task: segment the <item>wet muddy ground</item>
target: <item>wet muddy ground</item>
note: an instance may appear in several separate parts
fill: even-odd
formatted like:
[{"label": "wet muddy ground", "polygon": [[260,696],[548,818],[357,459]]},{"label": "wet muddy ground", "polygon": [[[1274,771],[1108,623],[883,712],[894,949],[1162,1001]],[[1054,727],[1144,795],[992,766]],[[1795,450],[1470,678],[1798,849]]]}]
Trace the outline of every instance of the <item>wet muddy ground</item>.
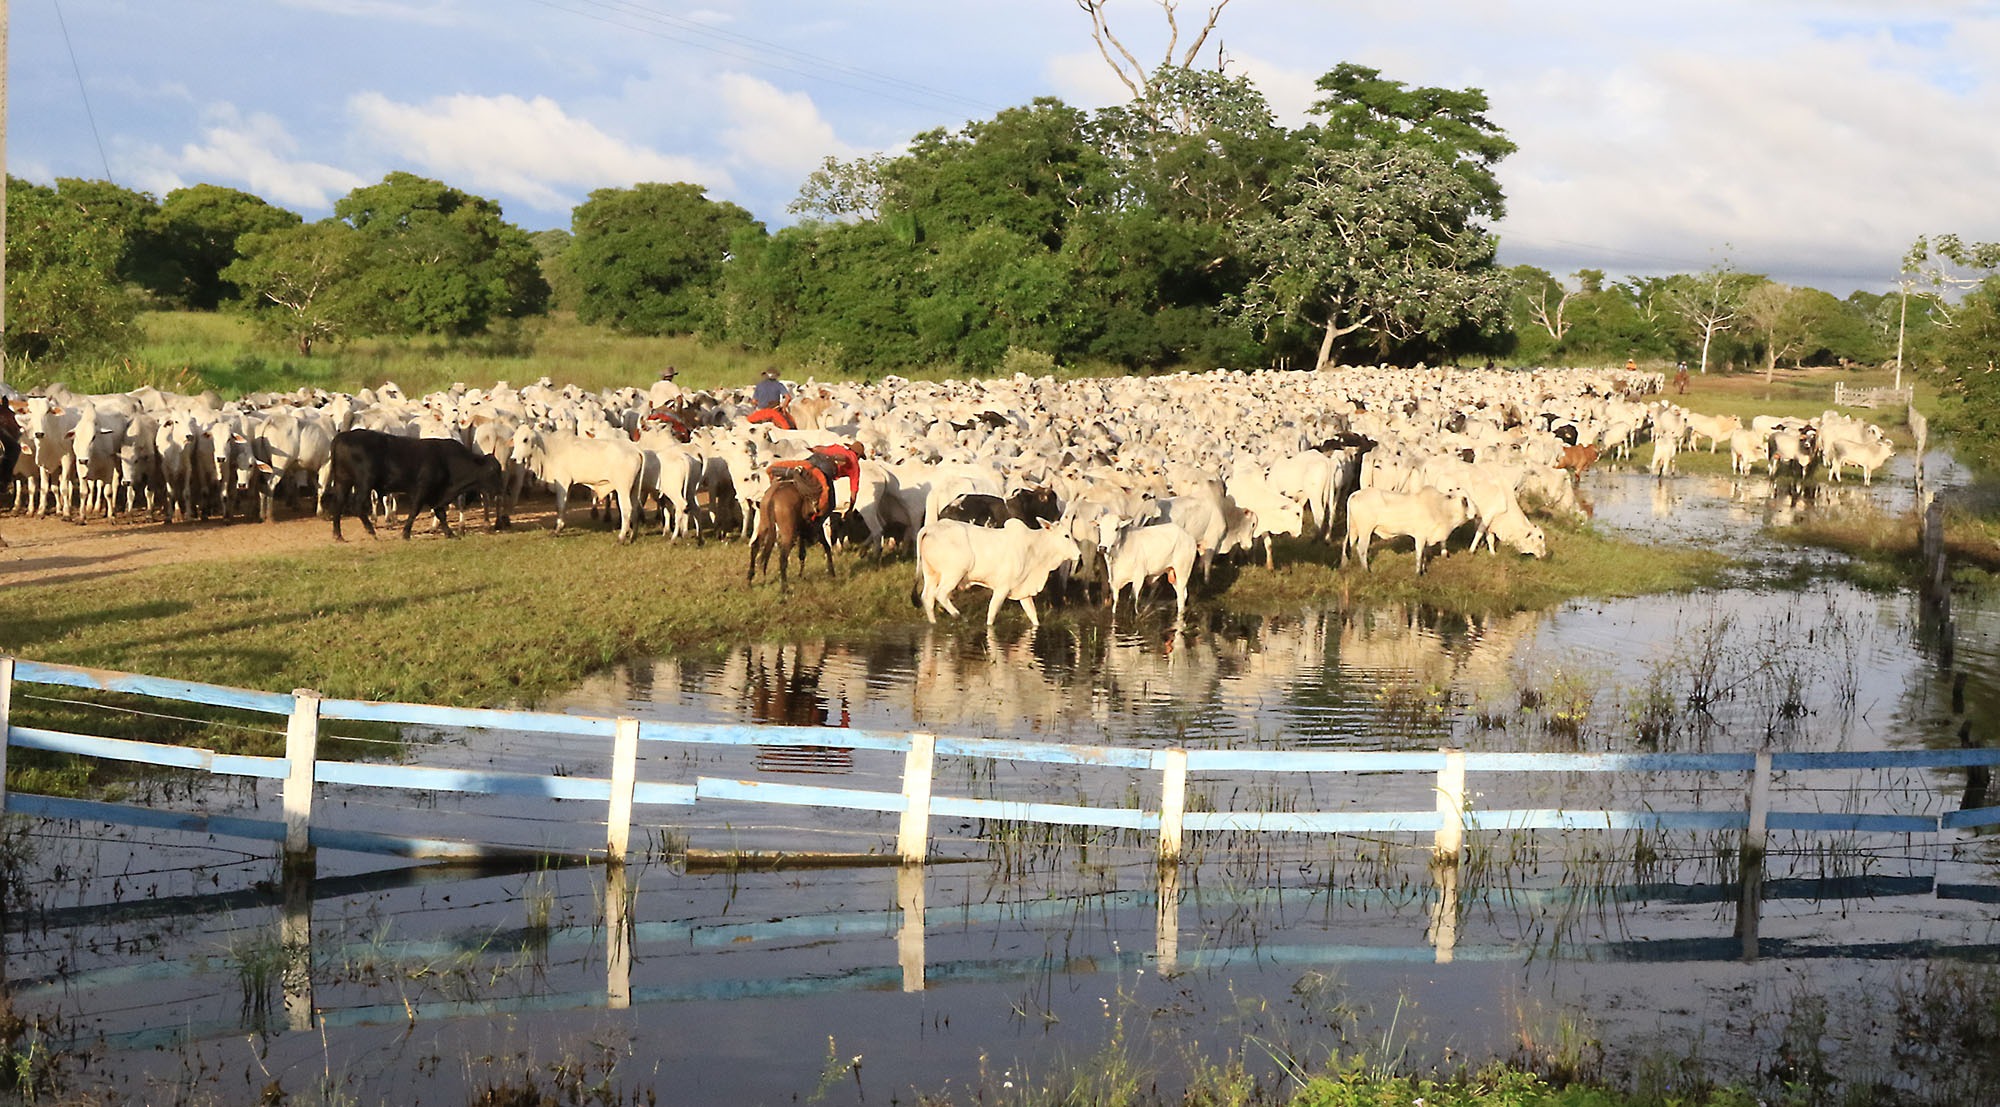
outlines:
[{"label": "wet muddy ground", "polygon": [[[1990,992],[2000,882],[1979,836],[1780,835],[1748,898],[1731,834],[1544,832],[1486,836],[1453,880],[1432,872],[1416,835],[1197,839],[1177,880],[1162,886],[1146,839],[936,820],[938,863],[927,870],[693,871],[669,859],[682,848],[892,850],[892,817],[722,806],[645,812],[648,860],[619,882],[598,869],[535,865],[504,871],[420,867],[323,850],[314,881],[286,880],[261,844],[65,823],[36,828],[23,868],[36,906],[6,928],[7,986],[15,1013],[39,1020],[49,1049],[87,1052],[74,1078],[158,1102],[243,1102],[269,1084],[361,1102],[458,1103],[482,1083],[555,1065],[659,1092],[661,1102],[914,1102],[915,1094],[1045,1080],[1066,1066],[1104,1067],[1111,1042],[1170,1088],[1198,1057],[1272,1073],[1340,1051],[1383,1063],[1522,1056],[1640,1079],[1717,1078],[1774,1087],[1839,1067],[1841,1080],[1941,1089],[1988,1075],[1951,1047],[1944,1019]],[[1255,620],[1204,614],[1184,639],[1080,629],[945,629],[737,649],[714,661],[660,661],[608,672],[550,706],[579,713],[1008,737],[1146,747],[1650,751],[1861,750],[1956,744],[1958,726],[1989,734],[1999,626],[1990,604],[1961,603],[1955,664],[1972,694],[1954,697],[1913,594],[1872,592],[1821,571],[1838,555],[1777,545],[1762,530],[1801,512],[1906,511],[1908,468],[1900,478],[1799,503],[1769,481],[1592,473],[1588,487],[1600,526],[1727,549],[1744,563],[1721,588],[1474,621],[1409,610],[1315,610]],[[603,833],[596,805],[333,790],[320,803],[356,827],[579,849]],[[894,789],[897,758],[808,747],[664,752],[642,761],[642,780],[711,775]],[[411,761],[603,776],[604,744],[511,733],[411,731]],[[1132,774],[1073,767],[1012,775],[946,763],[939,792],[1137,804]],[[1741,791],[1741,781],[1611,782],[1568,778],[1538,788],[1493,780],[1477,803],[1681,804]],[[1865,773],[1787,803],[1934,813],[1959,803],[1960,774]],[[1334,779],[1258,800],[1275,809],[1430,803],[1429,777]],[[164,782],[156,802],[276,816],[269,790],[202,792]],[[1200,784],[1215,806],[1240,805],[1250,782],[1224,778]]]}]

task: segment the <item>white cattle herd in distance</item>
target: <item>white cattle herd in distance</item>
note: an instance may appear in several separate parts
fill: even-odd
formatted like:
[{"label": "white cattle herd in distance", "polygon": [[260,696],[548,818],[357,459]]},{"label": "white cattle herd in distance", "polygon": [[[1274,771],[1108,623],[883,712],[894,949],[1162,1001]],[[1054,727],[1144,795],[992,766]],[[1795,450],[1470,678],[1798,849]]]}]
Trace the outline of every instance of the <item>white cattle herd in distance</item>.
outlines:
[{"label": "white cattle herd in distance", "polygon": [[[1471,549],[1546,556],[1545,533],[1528,515],[1582,514],[1574,481],[1600,454],[1626,458],[1642,439],[1653,442],[1651,472],[1665,477],[1680,449],[1727,446],[1735,472],[1857,468],[1868,481],[1892,451],[1878,427],[1831,411],[1814,420],[1701,416],[1664,399],[1662,375],[1615,369],[1474,370],[1377,366],[1319,372],[1222,370],[1154,376],[807,384],[794,388],[795,431],[748,423],[748,389],[682,393],[671,385],[594,391],[539,382],[408,395],[392,383],[350,394],[310,389],[224,400],[148,389],[86,396],[53,384],[34,395],[7,394],[23,433],[12,490],[14,510],[84,520],[140,511],[169,524],[276,514],[282,497],[327,513],[333,436],[354,427],[420,438],[449,438],[501,461],[507,506],[529,488],[553,491],[559,534],[573,488],[587,488],[629,542],[648,501],[658,501],[663,535],[751,534],[770,462],[801,458],[816,444],[858,443],[866,448],[858,496],[836,481],[837,533],[872,547],[915,547],[926,616],[963,583],[990,587],[989,623],[1007,599],[1019,600],[1030,619],[1050,577],[1079,569],[1113,598],[1162,577],[1173,587],[1179,617],[1196,564],[1261,544],[1268,564],[1272,535],[1316,535],[1366,564],[1373,539],[1413,538],[1421,573],[1426,553],[1471,522]],[[1022,489],[1053,489],[1061,512],[1054,524],[978,527],[939,517],[948,504],[969,493],[1005,498]],[[665,406],[692,430],[686,443],[653,414]],[[1331,525],[1345,504],[1345,536]]]}]

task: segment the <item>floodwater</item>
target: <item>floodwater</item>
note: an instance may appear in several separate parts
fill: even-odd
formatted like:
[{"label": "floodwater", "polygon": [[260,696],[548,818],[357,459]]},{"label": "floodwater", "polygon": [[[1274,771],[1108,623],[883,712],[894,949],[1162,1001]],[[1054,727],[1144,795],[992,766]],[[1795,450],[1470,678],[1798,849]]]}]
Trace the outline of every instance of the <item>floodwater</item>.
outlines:
[{"label": "floodwater", "polygon": [[[699,808],[643,811],[647,860],[624,877],[548,864],[480,871],[321,852],[316,879],[285,878],[260,844],[75,823],[38,828],[27,873],[37,907],[6,927],[7,992],[51,1048],[87,1052],[71,1079],[156,1102],[247,1102],[272,1083],[306,1101],[459,1103],[499,1079],[651,1089],[666,1103],[913,1102],[921,1093],[993,1100],[1079,1072],[1176,1088],[1197,1059],[1267,1075],[1341,1054],[1384,1066],[1519,1057],[1669,1088],[1711,1078],[1769,1089],[1844,1081],[1976,1104],[1991,1073],[1952,1020],[1992,1008],[2000,883],[1983,837],[1777,834],[1763,869],[1740,869],[1733,835],[1540,831],[1492,837],[1457,871],[1428,867],[1428,840],[1396,835],[1197,839],[1180,871],[1159,872],[1148,839],[935,819],[937,864],[924,870],[694,871],[664,858],[680,849],[892,851],[894,817],[704,802]],[[1811,513],[1904,513],[1912,504],[1908,460],[1875,488],[1831,487],[1805,503],[1766,480],[1593,472],[1586,485],[1599,528],[1728,550],[1743,566],[1702,594],[1572,602],[1552,611],[1466,621],[1408,609],[1310,610],[1253,619],[1201,612],[1175,637],[1152,617],[1044,628],[953,626],[622,666],[545,707],[593,715],[1194,748],[1632,751],[1866,750],[1951,745],[1993,734],[2000,612],[1975,602],[1956,611],[1955,684],[1914,593],[1870,591],[1841,577],[1838,555],[1775,544],[1763,528]],[[355,827],[573,849],[591,846],[596,805],[326,789],[320,806]],[[714,776],[894,791],[900,758],[804,745],[648,754],[641,780]],[[609,752],[598,740],[411,729],[412,762],[604,776]],[[1077,765],[1008,771],[944,761],[937,793],[1129,806],[1146,800],[1134,773]],[[1190,806],[1328,810],[1363,801],[1428,807],[1432,778],[1412,774],[1317,782],[1294,794],[1226,775],[1193,783]],[[1787,790],[1787,806],[1935,814],[1960,803],[1964,774],[1903,771]],[[1741,783],[1529,783],[1479,780],[1473,806],[1670,806]],[[269,792],[246,788],[158,801],[275,815]],[[1934,456],[1932,479],[1963,477]]]}]

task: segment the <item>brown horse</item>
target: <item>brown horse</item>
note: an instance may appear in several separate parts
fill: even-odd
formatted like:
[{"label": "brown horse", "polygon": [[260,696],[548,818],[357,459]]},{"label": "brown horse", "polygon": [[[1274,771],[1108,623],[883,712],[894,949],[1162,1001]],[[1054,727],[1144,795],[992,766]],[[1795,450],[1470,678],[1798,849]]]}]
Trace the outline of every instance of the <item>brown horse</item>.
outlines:
[{"label": "brown horse", "polygon": [[746,582],[753,582],[760,565],[767,576],[769,558],[774,547],[779,551],[781,586],[788,587],[788,558],[796,545],[802,573],[810,545],[816,541],[825,551],[829,576],[835,576],[831,546],[822,525],[823,520],[812,515],[810,505],[816,502],[816,495],[810,496],[790,479],[774,480],[763,497],[757,518],[757,530],[752,542]]}]

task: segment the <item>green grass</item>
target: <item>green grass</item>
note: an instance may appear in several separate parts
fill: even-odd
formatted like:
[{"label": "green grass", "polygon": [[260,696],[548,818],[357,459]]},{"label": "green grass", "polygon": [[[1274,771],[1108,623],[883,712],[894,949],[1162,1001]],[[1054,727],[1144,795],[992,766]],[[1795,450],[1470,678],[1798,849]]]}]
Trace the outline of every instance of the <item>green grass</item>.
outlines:
[{"label": "green grass", "polygon": [[1453,547],[1450,555],[1428,559],[1423,576],[1416,576],[1414,557],[1405,543],[1395,551],[1378,542],[1370,554],[1371,570],[1362,570],[1357,563],[1337,569],[1338,550],[1299,542],[1280,544],[1278,570],[1247,569],[1221,599],[1223,606],[1248,613],[1280,611],[1302,603],[1418,603],[1454,613],[1487,615],[1544,608],[1581,596],[1612,597],[1687,590],[1711,584],[1730,560],[1722,554],[1695,548],[1639,544],[1604,535],[1590,528],[1545,524],[1550,556],[1536,561],[1505,550],[1496,556]]},{"label": "green grass", "polygon": [[[157,567],[118,576],[7,589],[0,598],[0,648],[34,659],[261,689],[313,688],[328,696],[471,705],[530,705],[615,662],[638,657],[712,653],[747,641],[809,639],[914,623],[922,617],[907,600],[915,572],[909,560],[883,561],[846,551],[837,554],[838,580],[829,581],[817,556],[784,594],[772,584],[744,585],[747,549],[736,542],[670,543],[650,534],[623,548],[607,532],[577,528],[559,538],[544,530],[471,535],[462,540],[364,541],[300,553]],[[1554,529],[1547,561],[1455,551],[1415,578],[1410,554],[1378,550],[1373,572],[1333,569],[1337,550],[1301,542],[1282,547],[1280,570],[1222,568],[1205,601],[1255,611],[1331,601],[1409,601],[1466,614],[1536,608],[1579,595],[1621,595],[1698,586],[1726,561],[1717,554],[1623,543],[1586,530]],[[976,625],[985,596],[973,594],[958,625]],[[1096,620],[1097,608],[1073,607],[1056,613],[1063,619]],[[1022,618],[1011,604],[1002,619]]]},{"label": "green grass", "polygon": [[[1674,395],[1670,387],[1664,397],[1697,413],[1737,415],[1747,425],[1755,415],[1770,415],[1783,417],[1816,418],[1833,407],[1833,385],[1841,381],[1853,387],[1886,387],[1893,383],[1893,373],[1881,370],[1781,369],[1772,383],[1763,382],[1761,373],[1713,374],[1694,377],[1688,395]],[[1904,408],[1844,408],[1846,413],[1879,425],[1904,449],[1911,443]],[[1936,387],[1916,373],[1905,373],[1904,385],[1914,387],[1914,403],[1921,412],[1932,413],[1940,406]],[[1647,457],[1643,446],[1635,452],[1635,461]],[[1727,471],[1726,451],[1722,470]]]}]

